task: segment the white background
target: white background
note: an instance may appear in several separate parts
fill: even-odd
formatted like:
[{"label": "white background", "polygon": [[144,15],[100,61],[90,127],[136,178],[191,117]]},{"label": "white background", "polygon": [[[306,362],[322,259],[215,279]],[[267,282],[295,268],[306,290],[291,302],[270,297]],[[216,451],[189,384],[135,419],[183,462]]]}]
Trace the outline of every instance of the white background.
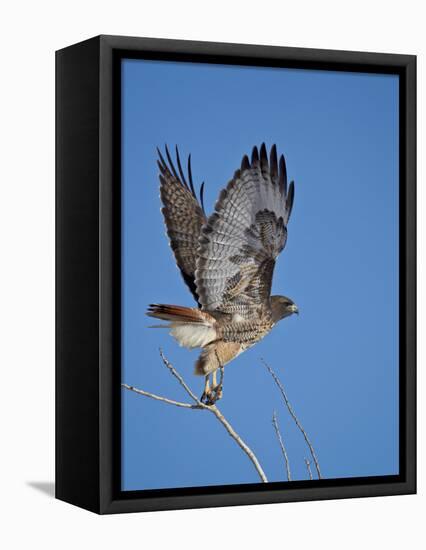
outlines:
[{"label": "white background", "polygon": [[[424,476],[423,461],[425,405],[419,396],[419,496],[396,497],[169,512],[100,517],[51,498],[54,469],[54,50],[101,33],[126,35],[418,54],[418,149],[419,213],[425,209],[423,153],[425,125],[424,93],[425,18],[419,1],[312,1],[232,0],[209,2],[183,0],[143,1],[40,1],[4,3],[0,23],[1,80],[0,91],[1,172],[0,229],[1,249],[0,290],[1,353],[0,400],[1,443],[0,460],[0,543],[3,548],[91,548],[172,547],[176,549],[208,546],[328,548],[424,548]],[[419,218],[419,274],[424,267],[424,217]],[[419,337],[419,390],[423,389],[424,344]],[[419,288],[419,335],[424,327],[424,290]]]}]

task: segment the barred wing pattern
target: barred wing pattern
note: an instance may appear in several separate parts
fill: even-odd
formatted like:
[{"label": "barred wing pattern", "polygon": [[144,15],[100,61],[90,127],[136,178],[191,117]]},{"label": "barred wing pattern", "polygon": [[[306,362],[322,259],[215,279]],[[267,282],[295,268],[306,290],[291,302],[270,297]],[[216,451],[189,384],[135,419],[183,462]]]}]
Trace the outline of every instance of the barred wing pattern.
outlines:
[{"label": "barred wing pattern", "polygon": [[278,162],[275,144],[271,149],[269,161],[265,146],[263,143],[259,151],[254,146],[251,161],[244,155],[240,170],[236,171],[233,178],[221,193],[215,207],[215,211],[208,219],[201,231],[200,242],[195,278],[196,290],[202,309],[230,314],[237,314],[247,321],[270,310],[270,296],[275,260],[285,246],[287,235],[287,224],[291,213],[294,196],[294,185],[292,181],[288,188],[285,161],[282,155]]},{"label": "barred wing pattern", "polygon": [[171,248],[174,254],[178,266],[185,282],[196,300],[200,305],[195,283],[195,275],[198,244],[201,228],[207,221],[204,211],[203,198],[204,182],[200,187],[200,201],[198,201],[193,182],[190,155],[188,159],[187,171],[189,184],[186,179],[182,167],[178,150],[176,146],[176,156],[178,172],[175,167],[167,146],[165,147],[168,165],[158,149],[159,160],[158,164],[160,171],[160,194],[163,205],[162,210]]}]

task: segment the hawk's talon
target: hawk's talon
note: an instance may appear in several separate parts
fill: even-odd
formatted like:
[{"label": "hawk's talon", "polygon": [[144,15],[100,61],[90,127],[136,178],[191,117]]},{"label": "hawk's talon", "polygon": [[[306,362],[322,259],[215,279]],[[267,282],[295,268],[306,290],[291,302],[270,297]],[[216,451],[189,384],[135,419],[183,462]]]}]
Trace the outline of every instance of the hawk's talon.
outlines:
[{"label": "hawk's talon", "polygon": [[210,398],[209,396],[210,392],[208,393],[205,391],[204,391],[200,398],[200,402],[204,404],[205,405],[209,405]]},{"label": "hawk's talon", "polygon": [[210,406],[214,405],[217,401],[221,399],[223,395],[223,388],[221,383],[213,388],[208,390],[209,391],[204,391],[200,399],[201,402],[205,405]]}]

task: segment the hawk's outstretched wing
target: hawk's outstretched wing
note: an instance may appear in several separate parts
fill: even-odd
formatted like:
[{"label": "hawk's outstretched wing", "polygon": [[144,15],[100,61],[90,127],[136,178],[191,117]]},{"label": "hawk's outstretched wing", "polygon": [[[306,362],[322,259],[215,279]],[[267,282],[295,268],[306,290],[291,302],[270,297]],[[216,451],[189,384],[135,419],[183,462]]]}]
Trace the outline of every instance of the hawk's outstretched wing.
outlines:
[{"label": "hawk's outstretched wing", "polygon": [[278,162],[275,144],[271,149],[269,162],[264,143],[259,150],[255,147],[250,161],[246,155],[243,159],[240,170],[236,171],[233,178],[221,193],[215,207],[215,211],[209,218],[201,233],[195,279],[197,292],[202,309],[240,315],[245,319],[250,319],[259,314],[262,308],[269,308],[273,272],[276,258],[285,246],[287,234],[287,224],[291,213],[294,196],[294,185],[292,181],[288,188],[285,161],[282,155]]},{"label": "hawk's outstretched wing", "polygon": [[201,228],[207,221],[204,211],[203,198],[204,182],[200,187],[200,201],[198,201],[193,183],[191,167],[191,156],[188,157],[188,183],[183,172],[177,147],[176,148],[177,172],[166,145],[166,153],[168,165],[158,149],[159,160],[158,164],[160,171],[160,194],[163,205],[162,211],[164,218],[171,247],[184,280],[196,300],[200,304],[195,284],[195,275],[197,252]]}]

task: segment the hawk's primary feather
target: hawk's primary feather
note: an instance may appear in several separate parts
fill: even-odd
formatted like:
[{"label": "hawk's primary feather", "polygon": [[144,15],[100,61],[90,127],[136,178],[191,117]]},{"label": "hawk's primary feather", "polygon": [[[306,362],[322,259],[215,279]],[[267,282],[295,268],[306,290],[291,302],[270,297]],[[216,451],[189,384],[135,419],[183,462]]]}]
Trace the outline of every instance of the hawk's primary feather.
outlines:
[{"label": "hawk's primary feather", "polygon": [[176,156],[179,174],[176,170],[166,145],[166,153],[168,165],[158,149],[159,160],[158,164],[160,171],[160,194],[163,205],[162,211],[167,229],[167,233],[177,264],[186,283],[195,299],[199,303],[195,282],[195,274],[198,244],[201,228],[206,222],[203,203],[203,194],[204,182],[200,187],[200,202],[198,201],[193,183],[191,165],[191,156],[188,157],[188,175],[189,185],[186,179],[182,168],[179,153],[176,146]]}]

